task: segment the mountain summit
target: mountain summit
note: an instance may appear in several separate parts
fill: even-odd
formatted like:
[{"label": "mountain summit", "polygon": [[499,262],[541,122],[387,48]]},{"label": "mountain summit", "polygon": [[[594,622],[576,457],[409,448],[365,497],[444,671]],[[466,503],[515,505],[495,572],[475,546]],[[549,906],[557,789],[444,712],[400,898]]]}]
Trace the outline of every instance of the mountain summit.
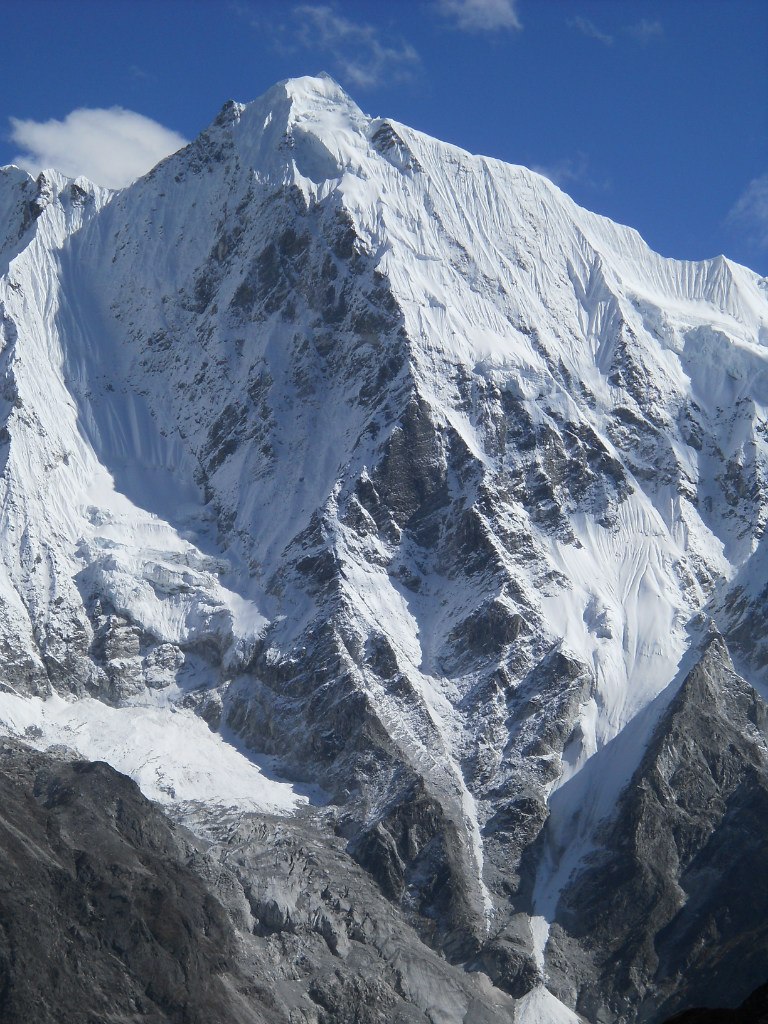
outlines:
[{"label": "mountain summit", "polygon": [[768,570],[768,281],[721,257],[695,264],[656,256],[635,231],[583,210],[542,175],[439,142],[389,119],[366,117],[330,77],[287,80],[246,106],[229,102],[198,139],[117,194],[46,171],[35,181],[14,167],[0,171],[0,320],[2,395],[0,439],[0,719],[38,746],[63,742],[136,777],[146,793],[203,829],[228,806],[247,812],[305,816],[335,836],[419,935],[453,961],[487,974],[521,1021],[654,1021],[691,1002],[740,1001],[768,975],[761,957],[768,897],[742,894],[735,873],[767,869],[762,841],[746,825],[765,794]]}]

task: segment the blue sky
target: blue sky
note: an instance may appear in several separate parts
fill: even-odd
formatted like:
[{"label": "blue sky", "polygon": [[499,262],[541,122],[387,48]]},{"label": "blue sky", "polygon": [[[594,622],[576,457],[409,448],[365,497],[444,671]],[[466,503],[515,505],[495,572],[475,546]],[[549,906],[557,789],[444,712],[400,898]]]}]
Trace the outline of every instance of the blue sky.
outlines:
[{"label": "blue sky", "polygon": [[663,255],[696,259],[723,253],[768,275],[768,4],[760,0],[634,0],[401,0],[334,3],[206,0],[4,0],[0,44],[3,84],[0,100],[0,164],[21,157],[31,168],[53,160],[68,171],[103,177],[138,174],[155,159],[207,126],[227,98],[248,101],[282,78],[327,69],[369,114],[392,117],[459,146],[545,171],[582,205],[635,227]]}]

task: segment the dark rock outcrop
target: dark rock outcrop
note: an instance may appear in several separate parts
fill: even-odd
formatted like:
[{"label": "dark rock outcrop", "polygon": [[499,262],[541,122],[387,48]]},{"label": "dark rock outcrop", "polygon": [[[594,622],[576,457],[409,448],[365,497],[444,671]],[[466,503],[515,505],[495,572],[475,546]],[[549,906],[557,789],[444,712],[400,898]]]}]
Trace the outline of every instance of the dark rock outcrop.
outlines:
[{"label": "dark rock outcrop", "polygon": [[617,816],[603,836],[604,847],[563,894],[549,946],[553,961],[571,954],[575,940],[591,963],[578,985],[577,1007],[590,1021],[658,1021],[681,1007],[699,1004],[734,1006],[765,978],[768,937],[768,844],[764,827],[768,810],[768,708],[752,687],[734,672],[724,641],[716,634],[661,719],[650,747],[620,801]]},{"label": "dark rock outcrop", "polygon": [[61,760],[4,739],[0,749],[0,1018],[6,1024],[36,1021],[40,1024],[76,1024],[99,1021],[189,1024],[200,1021],[255,1024],[272,1019],[246,991],[259,986],[257,977],[246,982],[237,965],[238,938],[225,910],[189,864],[194,851],[159,810],[142,796],[134,783],[104,764]]},{"label": "dark rock outcrop", "polygon": [[142,796],[135,784],[103,763],[72,760],[65,754],[40,753],[15,740],[0,741],[0,1019],[5,1024],[102,1024],[295,1024],[426,1024],[437,1019],[451,1024],[513,1021],[513,1003],[480,976],[450,966],[423,943],[363,871],[323,827],[306,818],[285,819],[256,815],[224,820],[208,842],[199,841]]}]

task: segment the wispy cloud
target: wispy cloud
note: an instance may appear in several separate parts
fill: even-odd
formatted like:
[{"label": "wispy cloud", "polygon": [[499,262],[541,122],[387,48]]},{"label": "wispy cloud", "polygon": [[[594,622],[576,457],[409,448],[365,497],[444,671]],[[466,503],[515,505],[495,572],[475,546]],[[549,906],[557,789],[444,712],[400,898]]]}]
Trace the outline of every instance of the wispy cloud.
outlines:
[{"label": "wispy cloud", "polygon": [[137,81],[149,83],[153,83],[157,81],[157,76],[144,68],[135,64],[131,64],[128,69],[128,72],[131,78]]},{"label": "wispy cloud", "polygon": [[559,187],[564,189],[573,184],[578,184],[592,191],[599,192],[604,192],[610,189],[610,180],[599,180],[593,174],[590,168],[588,156],[582,152],[577,152],[574,156],[562,158],[552,163],[545,165],[532,165],[532,170],[546,177]]},{"label": "wispy cloud", "polygon": [[613,45],[614,40],[613,36],[603,31],[589,19],[579,16],[568,20],[568,25],[582,34],[599,42],[607,46]]},{"label": "wispy cloud", "polygon": [[36,121],[10,117],[11,139],[21,150],[12,162],[35,174],[45,168],[54,168],[71,177],[84,176],[99,184],[114,188],[123,187],[151,169],[161,159],[185,145],[188,141],[178,133],[141,114],[118,107],[108,109],[82,108],[74,110],[62,120]]},{"label": "wispy cloud", "polygon": [[560,159],[554,163],[546,165],[534,165],[531,169],[546,177],[560,188],[569,182],[581,180],[586,173],[588,164],[587,157],[582,153],[578,153],[576,157]]},{"label": "wispy cloud", "polygon": [[402,38],[385,38],[379,28],[371,24],[351,19],[330,5],[303,4],[293,8],[290,15],[292,32],[287,33],[283,24],[280,31],[280,44],[285,48],[298,48],[309,50],[328,59],[336,72],[348,83],[362,89],[374,87],[388,81],[402,81],[411,78],[420,66],[420,58],[414,47]]},{"label": "wispy cloud", "polygon": [[523,26],[517,12],[517,0],[437,0],[437,9],[444,16],[452,20],[458,29],[463,31],[474,32],[493,31],[501,29],[512,30],[521,30]]},{"label": "wispy cloud", "polygon": [[749,246],[756,250],[768,250],[768,173],[752,180],[729,212],[726,219],[729,226],[743,236]]},{"label": "wispy cloud", "polygon": [[642,19],[635,24],[626,26],[623,30],[643,45],[664,37],[664,28],[660,21],[655,20]]},{"label": "wispy cloud", "polygon": [[[655,40],[663,38],[665,29],[659,20],[642,19],[636,23],[624,26],[617,31],[633,38],[642,45],[646,45]],[[602,29],[591,20],[581,16],[577,16],[568,20],[569,27],[578,31],[585,36],[593,39],[607,46],[612,46],[615,41],[615,36]]]}]

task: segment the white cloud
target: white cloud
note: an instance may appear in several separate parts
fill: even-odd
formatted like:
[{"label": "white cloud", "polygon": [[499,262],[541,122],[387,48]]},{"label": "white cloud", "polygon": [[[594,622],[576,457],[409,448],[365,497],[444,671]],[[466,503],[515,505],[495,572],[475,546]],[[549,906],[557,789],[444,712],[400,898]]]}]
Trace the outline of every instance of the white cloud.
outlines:
[{"label": "white cloud", "polygon": [[296,26],[295,41],[303,48],[327,55],[340,75],[352,85],[361,88],[370,88],[386,82],[407,80],[420,67],[420,59],[416,50],[404,40],[388,38],[384,41],[379,30],[373,25],[352,20],[327,5],[304,4],[293,9],[293,18]]},{"label": "white cloud", "polygon": [[727,221],[732,228],[743,234],[748,244],[756,249],[768,250],[768,173],[751,181],[728,214]]},{"label": "white cloud", "polygon": [[187,140],[181,135],[138,113],[118,107],[108,109],[82,108],[74,110],[62,120],[37,121],[11,118],[11,139],[21,150],[12,161],[35,175],[44,168],[54,168],[70,177],[83,176],[101,185],[113,188],[123,187],[148,171],[163,158],[186,144]]},{"label": "white cloud", "polygon": [[611,46],[614,41],[613,37],[609,34],[603,31],[596,25],[588,19],[578,16],[568,21],[569,26],[577,30],[587,37],[592,38],[607,46]]},{"label": "white cloud", "polygon": [[664,35],[664,29],[662,25],[658,20],[652,21],[645,19],[641,19],[637,24],[626,26],[625,31],[636,39],[640,43],[644,45],[655,39],[661,39]]},{"label": "white cloud", "polygon": [[491,31],[500,29],[521,30],[523,26],[517,13],[517,0],[438,0],[437,7],[441,14],[454,20],[457,27],[465,31]]}]

